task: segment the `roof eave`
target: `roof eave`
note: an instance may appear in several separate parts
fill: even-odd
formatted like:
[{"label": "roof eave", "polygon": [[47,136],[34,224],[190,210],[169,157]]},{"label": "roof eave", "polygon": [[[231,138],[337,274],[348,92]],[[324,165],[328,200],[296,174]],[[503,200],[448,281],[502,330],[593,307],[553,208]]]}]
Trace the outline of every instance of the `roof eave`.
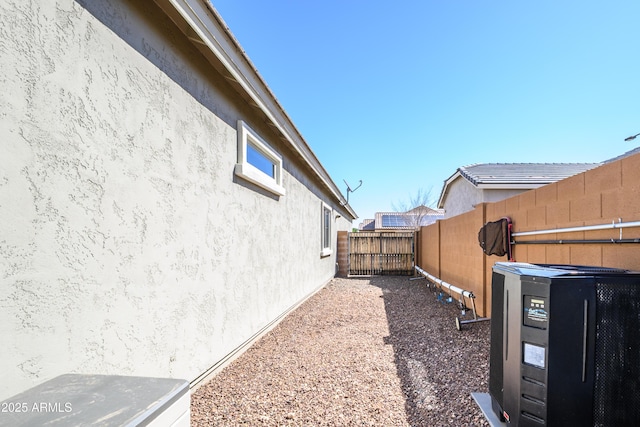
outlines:
[{"label": "roof eave", "polygon": [[269,123],[305,162],[330,193],[345,209],[354,220],[358,217],[295,126],[255,67],[241,47],[220,15],[209,2],[201,0],[154,0],[212,64],[216,69],[224,71],[225,76],[244,97],[256,108],[263,113]]},{"label": "roof eave", "polygon": [[457,171],[444,181],[443,187],[438,201],[437,206],[440,209],[444,209],[444,199],[445,199],[448,192],[448,189],[451,183],[461,176],[463,176],[461,173],[460,168],[458,168]]}]

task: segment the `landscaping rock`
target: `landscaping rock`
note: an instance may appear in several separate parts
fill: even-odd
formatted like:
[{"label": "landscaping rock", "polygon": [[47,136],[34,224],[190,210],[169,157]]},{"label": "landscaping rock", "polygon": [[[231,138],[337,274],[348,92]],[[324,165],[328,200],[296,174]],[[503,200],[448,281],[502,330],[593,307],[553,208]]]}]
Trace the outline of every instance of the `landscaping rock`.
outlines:
[{"label": "landscaping rock", "polygon": [[289,315],[285,319],[215,377],[192,394],[191,421],[193,426],[448,426],[489,426],[471,396],[470,392],[488,392],[490,322],[467,324],[461,332],[456,329],[454,319],[461,314],[455,302],[450,304],[439,302],[425,280],[410,281],[408,277],[375,277],[371,278],[336,278]]}]

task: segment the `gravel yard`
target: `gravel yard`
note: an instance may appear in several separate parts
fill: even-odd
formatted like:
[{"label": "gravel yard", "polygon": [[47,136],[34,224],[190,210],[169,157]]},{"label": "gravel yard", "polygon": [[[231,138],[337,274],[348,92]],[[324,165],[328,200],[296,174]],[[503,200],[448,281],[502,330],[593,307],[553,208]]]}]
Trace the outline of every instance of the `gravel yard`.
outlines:
[{"label": "gravel yard", "polygon": [[425,280],[410,281],[408,277],[374,277],[370,278],[336,278],[298,308],[210,381],[193,393],[191,403],[191,424],[197,426],[489,426],[470,393],[488,391],[489,321],[466,325],[461,332],[455,329],[454,318],[460,314],[456,303],[444,304],[436,299],[433,289],[429,290]]}]

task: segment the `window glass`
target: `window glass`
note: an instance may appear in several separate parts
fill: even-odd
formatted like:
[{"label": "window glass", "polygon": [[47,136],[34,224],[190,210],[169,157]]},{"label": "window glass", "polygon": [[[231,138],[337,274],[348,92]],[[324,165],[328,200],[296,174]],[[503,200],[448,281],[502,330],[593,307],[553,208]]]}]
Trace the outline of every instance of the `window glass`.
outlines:
[{"label": "window glass", "polygon": [[251,164],[261,171],[268,175],[268,176],[275,179],[275,164],[271,161],[251,143],[247,143],[247,162]]},{"label": "window glass", "polygon": [[331,246],[331,237],[332,229],[331,231],[332,215],[332,208],[328,205],[322,202],[321,207],[321,246],[322,244],[321,256],[327,256],[331,255],[332,251]]},{"label": "window glass", "polygon": [[330,228],[330,224],[331,212],[329,208],[324,207],[323,212],[324,210],[324,217],[323,224],[324,222],[323,233],[323,248],[327,248],[330,249],[331,243],[330,232],[331,232]]},{"label": "window glass", "polygon": [[283,196],[286,192],[282,184],[283,168],[282,163],[282,156],[276,151],[254,131],[246,125],[243,121],[238,120],[238,137],[237,162],[234,171],[235,175],[240,177],[278,196]]}]

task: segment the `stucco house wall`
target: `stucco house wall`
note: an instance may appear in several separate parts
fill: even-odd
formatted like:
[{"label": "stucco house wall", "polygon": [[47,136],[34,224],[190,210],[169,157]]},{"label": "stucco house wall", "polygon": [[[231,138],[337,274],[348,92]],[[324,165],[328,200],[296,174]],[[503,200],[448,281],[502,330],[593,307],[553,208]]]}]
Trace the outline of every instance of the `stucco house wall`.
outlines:
[{"label": "stucco house wall", "polygon": [[528,189],[483,189],[482,198],[481,202],[488,203],[500,201],[517,195],[525,192],[530,190]]},{"label": "stucco house wall", "polygon": [[[204,55],[157,3],[145,1],[58,0],[43,2],[12,2],[0,4],[0,68],[0,141],[0,334],[3,338],[0,377],[0,401],[63,373],[113,374],[184,378],[195,383],[250,339],[325,284],[336,274],[336,232],[350,229],[354,214],[328,179],[285,139],[263,113]],[[287,193],[279,197],[233,174],[238,158],[238,119],[246,123],[283,157],[282,185]],[[332,254],[321,256],[323,206],[331,206]]]},{"label": "stucco house wall", "polygon": [[446,219],[474,209],[475,205],[482,201],[482,191],[470,183],[469,181],[462,177],[457,177],[449,186],[450,189],[442,207],[444,210],[444,215]]},{"label": "stucco house wall", "polygon": [[445,218],[450,218],[475,209],[475,206],[481,203],[487,203],[496,202],[519,194],[529,190],[527,189],[482,189],[475,186],[463,177],[459,177],[449,184],[449,190],[443,204]]}]

